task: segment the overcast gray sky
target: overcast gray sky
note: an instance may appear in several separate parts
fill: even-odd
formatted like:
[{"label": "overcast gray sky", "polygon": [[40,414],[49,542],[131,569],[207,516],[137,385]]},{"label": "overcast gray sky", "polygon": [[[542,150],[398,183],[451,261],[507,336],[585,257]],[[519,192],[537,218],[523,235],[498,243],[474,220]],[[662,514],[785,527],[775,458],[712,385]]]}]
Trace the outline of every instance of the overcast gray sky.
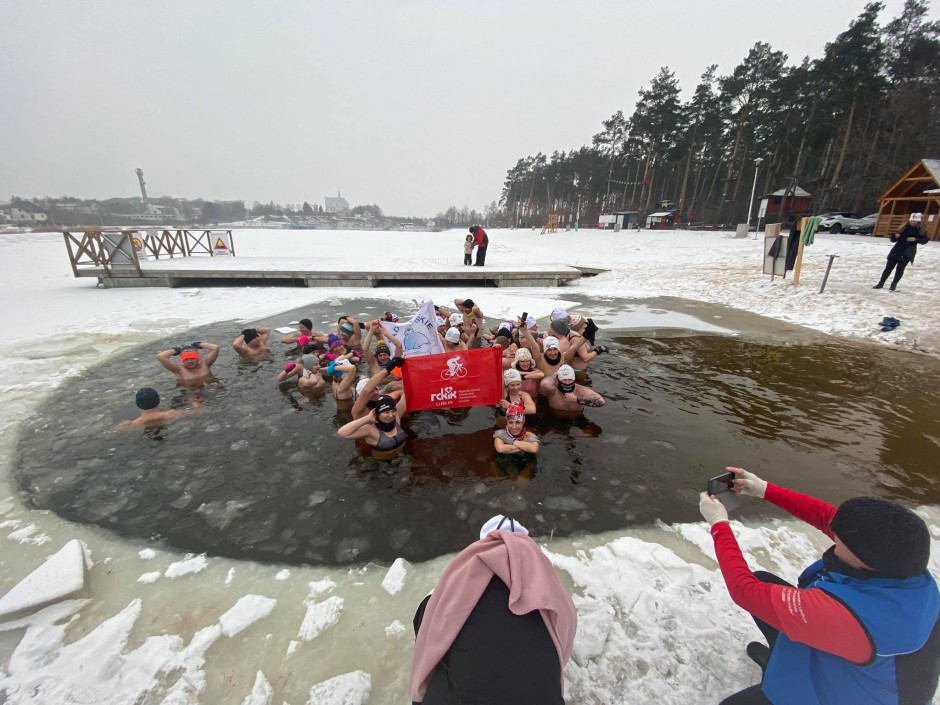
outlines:
[{"label": "overcast gray sky", "polygon": [[[730,72],[757,40],[767,41],[796,64],[806,55],[814,57],[863,10],[864,0],[760,0],[641,2],[634,0],[531,0],[272,2],[209,1],[0,1],[0,198],[71,195],[86,198],[137,195],[135,167],[144,168],[150,194],[287,203],[318,202],[340,189],[351,205],[377,202],[386,214],[431,216],[451,205],[478,208],[498,198],[506,171],[522,156],[583,146],[614,111],[632,112],[637,92],[665,65],[674,70],[687,97],[708,64],[719,63],[719,73]],[[887,0],[883,23],[901,12],[902,0]]]}]

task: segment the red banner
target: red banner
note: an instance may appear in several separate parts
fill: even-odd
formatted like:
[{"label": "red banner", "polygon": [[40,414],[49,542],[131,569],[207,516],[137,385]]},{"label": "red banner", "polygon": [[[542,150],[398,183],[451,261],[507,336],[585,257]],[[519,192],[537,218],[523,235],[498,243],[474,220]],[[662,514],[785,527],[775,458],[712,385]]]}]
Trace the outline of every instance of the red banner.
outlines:
[{"label": "red banner", "polygon": [[408,411],[498,404],[502,396],[502,349],[498,346],[488,348],[412,357],[407,358],[403,367],[403,382]]}]

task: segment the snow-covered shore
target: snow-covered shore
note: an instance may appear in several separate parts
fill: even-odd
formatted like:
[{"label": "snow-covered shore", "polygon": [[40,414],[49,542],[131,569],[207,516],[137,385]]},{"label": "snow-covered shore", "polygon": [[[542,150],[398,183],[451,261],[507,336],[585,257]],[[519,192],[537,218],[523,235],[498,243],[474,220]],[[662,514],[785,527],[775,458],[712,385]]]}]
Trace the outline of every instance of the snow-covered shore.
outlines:
[{"label": "snow-covered shore", "polygon": [[[613,299],[671,296],[726,305],[839,336],[940,356],[940,245],[923,246],[896,293],[872,290],[889,247],[885,239],[820,235],[804,257],[801,286],[761,275],[762,241],[732,239],[728,233],[583,231],[545,235],[527,231],[492,230],[487,262],[499,266],[567,264],[608,269],[606,273],[562,289],[526,290],[358,289],[96,289],[92,280],[72,278],[61,235],[0,235],[4,340],[0,365],[0,595],[9,590],[74,537],[84,542],[89,566],[83,592],[16,622],[0,622],[0,686],[10,703],[211,703],[404,703],[414,607],[436,581],[449,556],[418,565],[365,565],[350,569],[291,567],[182,555],[161,547],[135,544],[94,527],[70,524],[54,514],[25,509],[9,487],[10,463],[19,422],[56,383],[123,349],[221,319],[249,320],[318,302],[382,295],[399,312],[410,312],[422,299],[472,296],[493,319],[525,309],[543,318],[558,304],[589,313]],[[692,522],[554,541],[537,537],[576,595],[580,621],[574,657],[566,670],[569,703],[711,703],[759,678],[742,647],[758,634],[750,620],[727,598],[704,523]],[[462,233],[378,233],[268,230],[235,232],[236,249],[242,257],[316,258],[321,268],[407,267],[421,261],[449,262],[460,272]],[[826,546],[821,536],[795,522],[735,525],[750,564],[793,577]],[[824,294],[817,293],[830,254],[838,254]],[[940,540],[937,509],[924,508],[935,541]],[[878,322],[886,315],[903,321],[896,331],[883,333]],[[616,328],[630,328],[633,321],[617,319]],[[936,551],[931,570],[940,575]]]}]

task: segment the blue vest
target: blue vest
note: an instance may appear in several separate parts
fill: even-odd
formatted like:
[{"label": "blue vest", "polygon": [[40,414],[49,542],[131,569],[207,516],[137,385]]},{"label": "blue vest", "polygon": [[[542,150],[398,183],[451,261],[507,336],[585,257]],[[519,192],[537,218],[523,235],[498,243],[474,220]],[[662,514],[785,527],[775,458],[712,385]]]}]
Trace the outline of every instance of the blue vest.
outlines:
[{"label": "blue vest", "polygon": [[802,587],[822,589],[850,609],[867,631],[876,655],[867,665],[855,665],[845,659],[794,641],[781,632],[776,640],[761,687],[765,695],[776,705],[897,705],[898,698],[895,670],[895,657],[917,651],[924,646],[940,614],[940,593],[929,571],[910,578],[877,578],[862,580],[823,570],[823,561],[819,560],[804,571],[799,582]]}]

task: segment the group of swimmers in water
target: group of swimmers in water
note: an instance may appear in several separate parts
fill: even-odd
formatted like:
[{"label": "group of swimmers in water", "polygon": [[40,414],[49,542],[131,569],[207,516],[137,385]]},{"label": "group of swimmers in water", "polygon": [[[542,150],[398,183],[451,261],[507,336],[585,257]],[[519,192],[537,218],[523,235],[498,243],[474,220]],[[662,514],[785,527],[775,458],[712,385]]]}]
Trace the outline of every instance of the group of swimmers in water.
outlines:
[{"label": "group of swimmers in water", "polygon": [[[497,429],[494,434],[494,448],[498,456],[519,456],[530,458],[540,450],[539,436],[526,429],[526,417],[536,413],[536,401],[542,397],[552,411],[565,416],[581,415],[583,408],[604,406],[604,396],[585,385],[588,365],[597,356],[607,352],[607,347],[594,345],[597,328],[592,319],[557,308],[552,311],[547,331],[540,332],[537,319],[527,314],[486,329],[483,311],[470,299],[454,299],[454,310],[435,305],[437,332],[446,353],[495,346],[502,348],[503,397],[495,408]],[[397,457],[407,439],[402,424],[408,409],[400,371],[407,368],[407,359],[393,356],[393,351],[403,351],[402,343],[383,326],[383,322],[397,323],[400,317],[387,311],[382,318],[363,323],[352,316],[341,316],[333,333],[316,332],[310,319],[300,319],[297,330],[281,338],[280,343],[291,346],[298,359],[286,363],[276,376],[278,384],[294,384],[306,395],[325,394],[328,387],[339,411],[352,417],[337,432],[340,438],[366,442],[377,460]],[[157,360],[184,387],[201,386],[212,378],[211,368],[220,355],[220,345],[199,341],[158,352]],[[159,392],[149,387],[138,390],[135,400],[141,415],[118,428],[162,426],[187,413],[199,410],[198,402],[190,409],[161,411]],[[254,361],[271,358],[270,327],[245,328],[232,342],[232,349],[243,359]],[[359,374],[363,361],[369,374]]]}]

